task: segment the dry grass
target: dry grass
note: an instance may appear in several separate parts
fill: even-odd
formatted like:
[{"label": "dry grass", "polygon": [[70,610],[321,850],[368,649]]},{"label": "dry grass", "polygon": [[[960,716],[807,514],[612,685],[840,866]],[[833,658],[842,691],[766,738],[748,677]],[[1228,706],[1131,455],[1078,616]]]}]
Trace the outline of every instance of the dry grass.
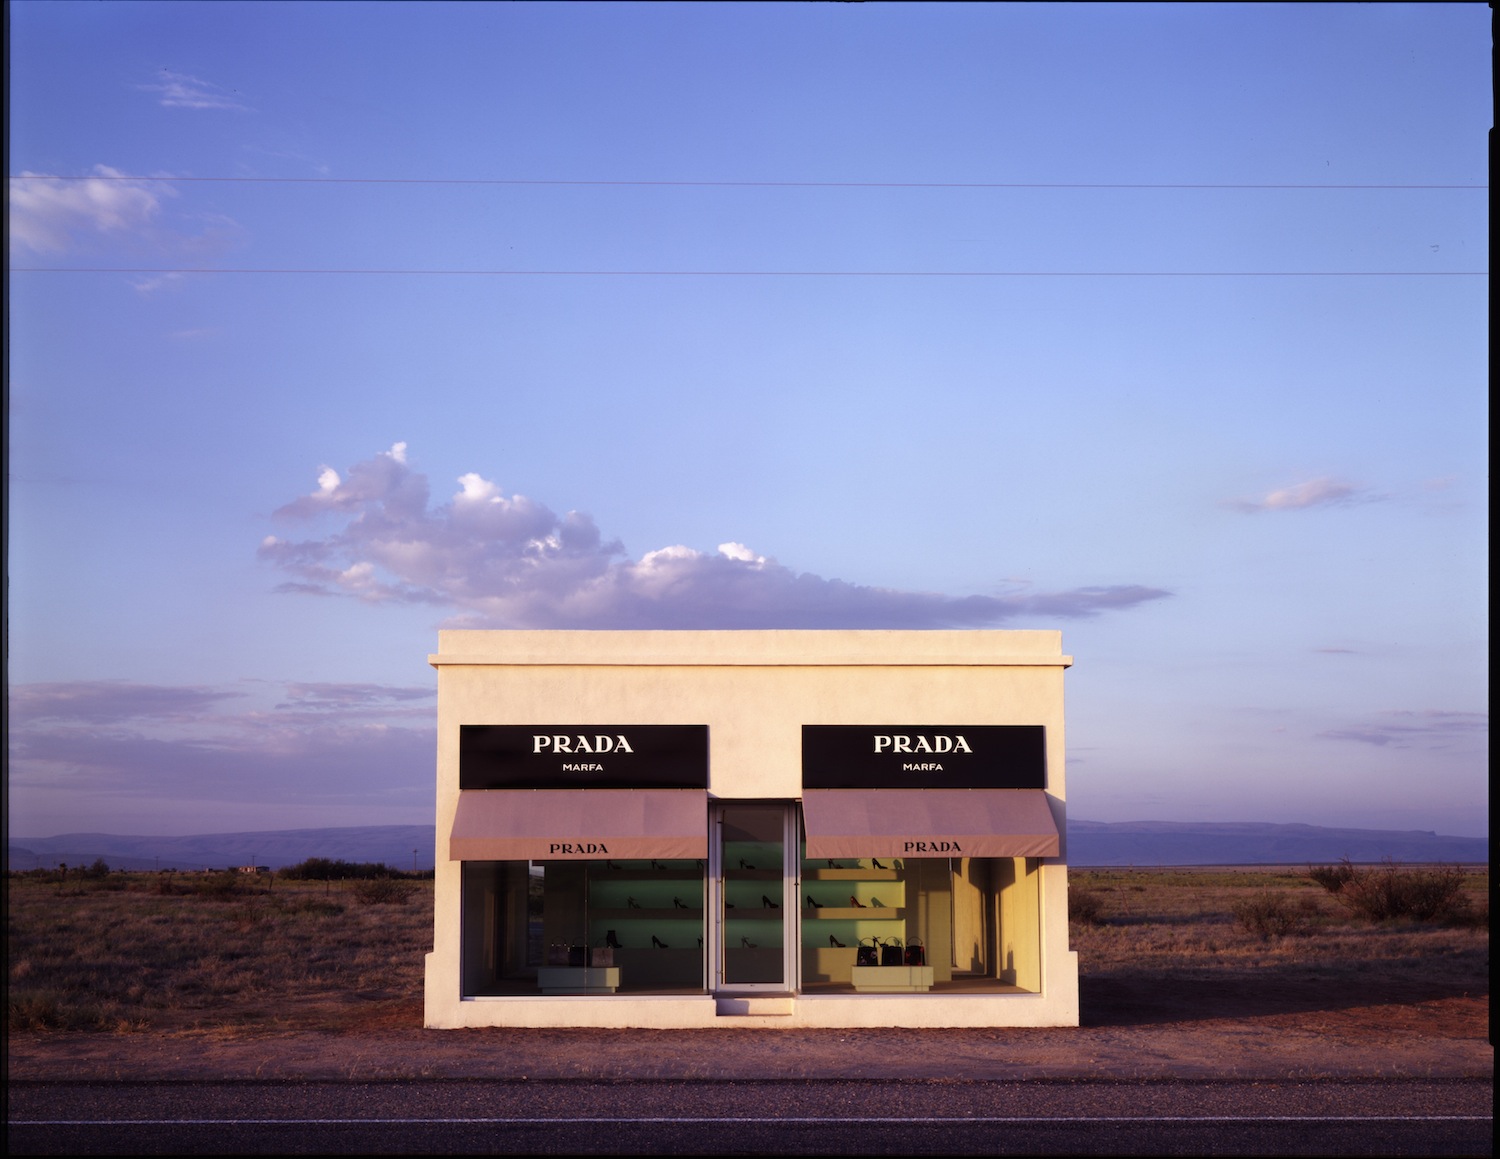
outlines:
[{"label": "dry grass", "polygon": [[[179,876],[165,893],[155,875],[110,874],[102,878],[43,881],[26,874],[8,879],[8,1023],[12,1030],[64,1029],[124,1033],[149,1030],[205,1029],[231,1033],[289,1029],[345,1031],[420,1025],[424,956],[432,945],[432,882],[400,882],[401,889],[373,892],[362,884]],[[1095,870],[1070,873],[1073,896],[1088,898],[1093,920],[1074,920],[1070,939],[1079,956],[1086,1022],[1096,1025],[1190,1020],[1209,1010],[1224,1018],[1488,995],[1489,943],[1486,922],[1465,926],[1357,920],[1302,870]],[[1251,930],[1235,911],[1274,894],[1305,919],[1294,934],[1279,936]],[[1479,869],[1466,874],[1465,887],[1486,920],[1487,875]]]},{"label": "dry grass", "polygon": [[[1242,962],[1299,960],[1314,962],[1424,958],[1439,958],[1481,947],[1487,952],[1487,874],[1482,870],[1465,871],[1465,889],[1473,901],[1476,920],[1472,925],[1451,927],[1435,923],[1404,922],[1372,923],[1354,917],[1301,869],[1278,868],[1261,870],[1087,870],[1070,872],[1070,890],[1091,896],[1092,921],[1074,921],[1070,937],[1086,973],[1170,963],[1210,965],[1232,959]],[[1236,914],[1274,896],[1306,917],[1295,933],[1277,939],[1256,931]]]},{"label": "dry grass", "polygon": [[[1097,1010],[1108,1010],[1095,1023],[1179,1020],[1212,1009],[1225,1016],[1289,1013],[1489,995],[1487,871],[1465,870],[1465,885],[1476,921],[1458,926],[1406,921],[1375,923],[1354,917],[1300,868],[1261,870],[1099,870],[1070,872],[1070,889],[1089,895],[1092,920],[1073,920],[1070,941],[1078,954],[1086,1009],[1091,997]],[[1292,918],[1283,934],[1246,916],[1268,909],[1267,898]]]},{"label": "dry grass", "polygon": [[423,957],[432,940],[432,882],[399,882],[403,889],[370,899],[364,882],[290,883],[269,878],[177,877],[166,893],[156,875],[112,874],[104,880],[49,882],[22,875],[8,879],[8,1023],[11,1029],[69,1029],[122,1032],[151,1029],[338,1026],[352,1016],[367,1021],[383,1008],[408,1011],[421,994]]}]

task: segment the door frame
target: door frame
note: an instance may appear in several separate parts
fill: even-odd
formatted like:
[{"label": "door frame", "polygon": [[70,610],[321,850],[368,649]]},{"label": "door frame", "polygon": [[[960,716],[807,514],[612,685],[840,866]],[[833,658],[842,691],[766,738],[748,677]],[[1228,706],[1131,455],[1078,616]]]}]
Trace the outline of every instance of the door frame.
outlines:
[{"label": "door frame", "polygon": [[[707,878],[709,922],[707,932],[709,952],[707,966],[709,990],[716,994],[781,994],[797,992],[801,974],[801,917],[797,902],[800,895],[801,849],[801,815],[799,802],[782,799],[734,799],[710,801],[710,834]],[[725,812],[738,806],[781,807],[783,814],[781,900],[783,960],[783,981],[779,983],[726,983],[724,979],[725,925],[724,899],[723,826]]]}]

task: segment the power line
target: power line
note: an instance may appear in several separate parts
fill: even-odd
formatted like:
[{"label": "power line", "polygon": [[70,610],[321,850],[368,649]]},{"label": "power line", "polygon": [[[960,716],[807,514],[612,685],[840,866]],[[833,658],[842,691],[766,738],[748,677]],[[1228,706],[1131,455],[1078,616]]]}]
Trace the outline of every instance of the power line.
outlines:
[{"label": "power line", "polygon": [[449,269],[433,268],[218,268],[94,267],[9,267],[12,273],[204,275],[327,275],[535,277],[688,277],[969,278],[1050,278],[1087,277],[1091,278],[1336,277],[1488,277],[1488,271],[1379,271],[1342,270],[1332,271],[1173,271],[1148,270],[1118,271],[1005,270],[688,270]]},{"label": "power line", "polygon": [[1361,183],[1087,183],[1065,182],[903,182],[732,180],[640,180],[606,179],[277,177],[209,176],[165,176],[101,174],[78,177],[27,173],[8,177],[12,181],[80,182],[85,181],[364,185],[581,186],[744,188],[871,188],[1043,190],[1488,190],[1488,184]]}]

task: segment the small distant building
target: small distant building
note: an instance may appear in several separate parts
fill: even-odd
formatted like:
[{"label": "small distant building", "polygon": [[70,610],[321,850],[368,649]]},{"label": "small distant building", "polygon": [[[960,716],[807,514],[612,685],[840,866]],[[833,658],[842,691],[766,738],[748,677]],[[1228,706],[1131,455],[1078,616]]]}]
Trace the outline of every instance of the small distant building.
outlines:
[{"label": "small distant building", "polygon": [[444,631],[430,663],[438,670],[437,841],[434,948],[426,962],[425,1020],[427,1027],[932,1027],[1077,1026],[1079,1019],[1077,955],[1068,946],[1063,672],[1072,664],[1056,631],[454,631]]},{"label": "small distant building", "polygon": [[242,866],[238,867],[238,873],[245,874],[256,875],[269,873],[271,869],[267,866],[255,866]]}]

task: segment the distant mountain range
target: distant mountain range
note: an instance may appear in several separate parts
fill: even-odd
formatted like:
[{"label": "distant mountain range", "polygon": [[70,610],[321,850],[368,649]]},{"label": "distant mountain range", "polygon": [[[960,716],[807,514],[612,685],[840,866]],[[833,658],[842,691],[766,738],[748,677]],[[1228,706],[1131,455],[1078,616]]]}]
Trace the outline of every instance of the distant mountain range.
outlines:
[{"label": "distant mountain range", "polygon": [[[1433,832],[1344,829],[1295,824],[1140,821],[1111,823],[1069,820],[1068,827],[1069,864],[1076,866],[1160,866],[1181,865],[1324,864],[1347,858],[1354,862],[1488,863],[1488,839],[1439,835]],[[427,825],[328,828],[165,837],[82,834],[8,840],[7,869],[88,865],[101,858],[113,868],[193,870],[257,864],[275,869],[315,857],[354,862],[381,862],[396,869],[432,869],[434,861],[434,829]]]},{"label": "distant mountain range", "polygon": [[1458,863],[1488,863],[1488,838],[1446,836],[1427,831],[1393,831],[1334,828],[1300,824],[1181,822],[1150,821],[1106,823],[1070,819],[1067,826],[1069,863],[1075,866],[1127,866],[1279,864],[1290,865],[1327,864],[1346,858],[1353,862]]},{"label": "distant mountain range", "polygon": [[434,828],[428,825],[329,828],[162,837],[83,833],[41,838],[10,838],[7,849],[7,868],[22,870],[37,867],[54,867],[61,861],[71,866],[92,864],[99,857],[115,869],[164,869],[191,870],[259,865],[275,869],[316,857],[353,862],[382,862],[394,869],[433,869],[434,859]]}]

